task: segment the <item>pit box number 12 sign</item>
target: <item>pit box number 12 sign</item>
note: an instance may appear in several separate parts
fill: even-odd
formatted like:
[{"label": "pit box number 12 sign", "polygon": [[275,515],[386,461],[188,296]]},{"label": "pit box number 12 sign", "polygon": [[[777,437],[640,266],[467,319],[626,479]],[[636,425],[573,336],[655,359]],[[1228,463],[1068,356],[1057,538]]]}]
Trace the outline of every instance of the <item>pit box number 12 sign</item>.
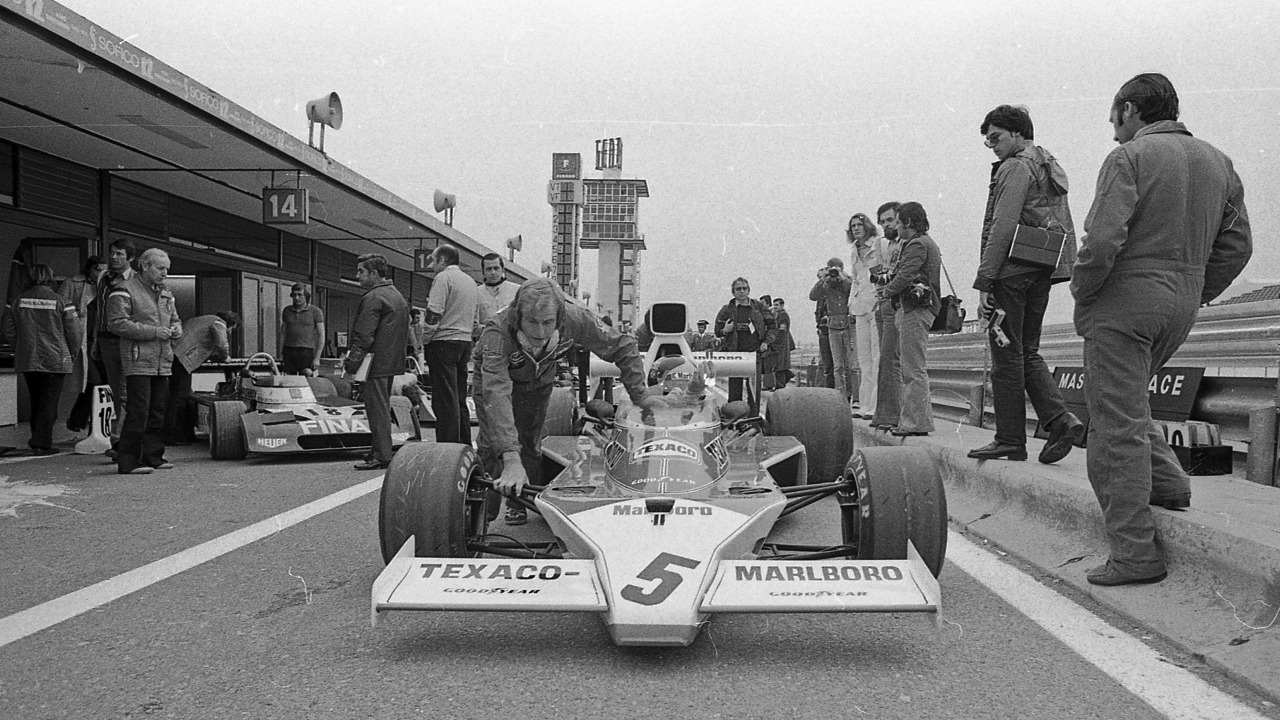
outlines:
[{"label": "pit box number 12 sign", "polygon": [[309,223],[309,195],[307,189],[295,188],[263,188],[263,223],[270,225],[304,225]]}]

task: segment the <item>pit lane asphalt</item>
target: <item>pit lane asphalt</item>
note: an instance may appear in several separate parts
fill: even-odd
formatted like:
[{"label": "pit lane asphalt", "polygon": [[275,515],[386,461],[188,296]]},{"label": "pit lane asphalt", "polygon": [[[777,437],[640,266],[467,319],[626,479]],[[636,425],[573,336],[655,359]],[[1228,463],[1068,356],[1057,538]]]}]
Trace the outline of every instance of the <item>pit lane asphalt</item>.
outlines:
[{"label": "pit lane asphalt", "polygon": [[[17,719],[126,717],[227,718],[365,717],[536,718],[653,717],[802,718],[1152,718],[1160,715],[954,566],[943,571],[944,622],[937,628],[919,616],[839,615],[732,615],[716,617],[691,648],[620,648],[613,646],[599,618],[592,614],[394,613],[373,630],[368,623],[369,587],[380,569],[376,492],[77,617],[0,648],[0,716]],[[7,615],[202,543],[373,477],[351,469],[354,455],[214,463],[200,445],[169,450],[179,468],[146,476],[121,476],[97,457],[62,456],[0,466],[9,483],[60,484],[74,491],[47,505],[27,505],[0,519],[0,615]],[[834,502],[826,502],[783,520],[779,540],[829,542],[840,534]],[[511,534],[534,538],[544,526],[537,520]]]}]

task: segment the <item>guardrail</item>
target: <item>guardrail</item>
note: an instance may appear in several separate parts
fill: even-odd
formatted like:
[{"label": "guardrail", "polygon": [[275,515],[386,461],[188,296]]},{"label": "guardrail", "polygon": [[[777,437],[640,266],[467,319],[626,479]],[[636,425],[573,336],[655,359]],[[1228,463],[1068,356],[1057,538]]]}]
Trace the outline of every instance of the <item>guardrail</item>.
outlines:
[{"label": "guardrail", "polygon": [[[1169,362],[1170,366],[1206,368],[1190,419],[1219,424],[1224,442],[1246,456],[1248,480],[1267,485],[1277,485],[1277,408],[1280,404],[1276,378],[1280,371],[1280,301],[1203,307],[1186,342]],[[993,419],[987,375],[986,335],[975,327],[953,335],[930,337],[927,354],[935,416],[949,420],[985,426]],[[1082,341],[1069,323],[1044,327],[1040,351],[1049,366],[1083,366]],[[976,409],[979,401],[984,405],[980,416]],[[1034,412],[1029,410],[1028,416],[1034,424]]]}]

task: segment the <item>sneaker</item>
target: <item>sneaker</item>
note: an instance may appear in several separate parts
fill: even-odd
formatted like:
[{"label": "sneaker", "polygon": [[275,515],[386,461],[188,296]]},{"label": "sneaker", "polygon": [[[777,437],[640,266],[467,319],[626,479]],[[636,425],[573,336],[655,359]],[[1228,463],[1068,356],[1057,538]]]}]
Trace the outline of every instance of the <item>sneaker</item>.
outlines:
[{"label": "sneaker", "polygon": [[508,525],[513,526],[524,525],[527,521],[527,512],[524,507],[514,506],[508,508],[507,512],[504,518],[504,522]]},{"label": "sneaker", "polygon": [[176,466],[171,462],[162,462],[162,463],[153,467],[160,470],[167,470],[172,469]]},{"label": "sneaker", "polygon": [[146,475],[154,472],[154,469],[148,466],[140,466],[128,471],[121,471],[120,474]]}]

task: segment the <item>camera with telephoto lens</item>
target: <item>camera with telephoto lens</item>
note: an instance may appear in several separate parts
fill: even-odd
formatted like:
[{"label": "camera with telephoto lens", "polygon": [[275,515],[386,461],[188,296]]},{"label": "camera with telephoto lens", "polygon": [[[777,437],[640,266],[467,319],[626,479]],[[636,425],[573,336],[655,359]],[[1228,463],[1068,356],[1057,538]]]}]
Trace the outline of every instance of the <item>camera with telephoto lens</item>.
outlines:
[{"label": "camera with telephoto lens", "polygon": [[834,279],[838,278],[840,274],[840,269],[833,267],[829,267],[827,270],[827,277],[830,279]]}]

